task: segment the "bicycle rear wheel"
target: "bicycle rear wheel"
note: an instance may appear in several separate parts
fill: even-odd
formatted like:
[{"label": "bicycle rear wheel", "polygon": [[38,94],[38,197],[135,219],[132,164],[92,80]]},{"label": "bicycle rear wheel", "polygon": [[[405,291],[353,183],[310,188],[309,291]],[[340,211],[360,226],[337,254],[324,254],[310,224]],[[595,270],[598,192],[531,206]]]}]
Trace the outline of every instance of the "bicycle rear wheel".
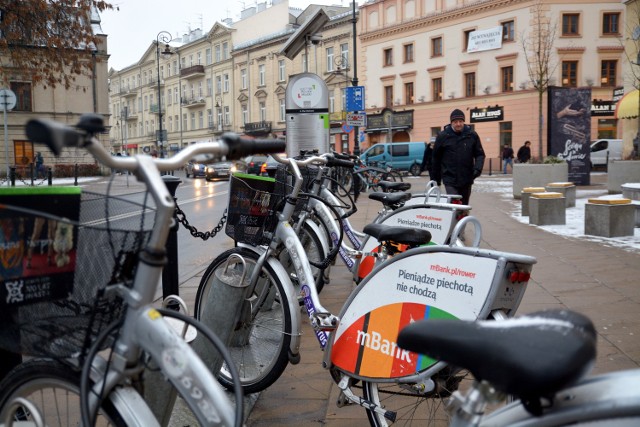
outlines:
[{"label": "bicycle rear wheel", "polygon": [[380,427],[392,425],[411,426],[448,426],[449,417],[445,410],[445,401],[460,387],[471,383],[471,377],[467,370],[446,367],[432,378],[435,383],[435,389],[430,392],[420,392],[418,387],[406,384],[363,382],[363,397],[386,411],[391,411],[396,416],[393,422],[382,415],[373,411],[367,410],[367,415],[371,425],[375,427]]},{"label": "bicycle rear wheel", "polygon": [[[58,426],[63,427],[81,425],[80,398],[80,373],[69,366],[49,359],[32,359],[15,368],[0,384],[0,408],[4,408],[16,398],[21,397],[31,402],[40,413],[48,427]],[[123,426],[127,425],[114,406],[109,400],[105,399],[102,403],[97,416],[96,426]],[[25,421],[33,421],[33,416],[26,408],[20,407],[16,416],[16,420]]]},{"label": "bicycle rear wheel", "polygon": [[[273,269],[267,263],[262,269],[252,294],[246,297],[250,300],[253,314],[246,313],[240,320],[230,339],[228,349],[239,373],[244,393],[253,393],[262,391],[278,379],[288,364],[288,352],[291,340],[291,315],[282,283]],[[238,254],[246,261],[246,278],[250,277],[259,257],[254,251],[243,247],[237,247],[224,252],[211,262],[204,274],[198,288],[195,301],[195,317],[200,320],[207,309],[207,301],[214,296],[210,296],[216,270],[224,268],[230,255]],[[230,391],[233,387],[233,381],[227,365],[224,363],[218,375],[219,382]],[[229,262],[228,269],[241,269],[243,265],[236,260]],[[206,325],[214,330],[216,325]],[[267,295],[266,299],[261,296]]]}]

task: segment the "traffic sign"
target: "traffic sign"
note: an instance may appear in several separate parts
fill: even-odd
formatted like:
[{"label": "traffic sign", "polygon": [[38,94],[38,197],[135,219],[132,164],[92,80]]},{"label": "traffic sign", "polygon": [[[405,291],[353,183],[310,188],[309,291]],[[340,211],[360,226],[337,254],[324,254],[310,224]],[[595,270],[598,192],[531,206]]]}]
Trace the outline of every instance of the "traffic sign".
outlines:
[{"label": "traffic sign", "polygon": [[0,111],[11,110],[16,106],[17,99],[15,94],[12,90],[8,89],[0,89]]},{"label": "traffic sign", "polygon": [[364,86],[352,86],[345,89],[346,109],[349,112],[353,112],[362,111],[365,109],[364,107],[365,91]]},{"label": "traffic sign", "polygon": [[364,113],[347,113],[347,124],[353,126],[357,126],[362,127],[366,126],[366,114]]},{"label": "traffic sign", "polygon": [[342,126],[342,131],[345,133],[351,133],[353,129],[353,127],[345,123],[343,123]]}]

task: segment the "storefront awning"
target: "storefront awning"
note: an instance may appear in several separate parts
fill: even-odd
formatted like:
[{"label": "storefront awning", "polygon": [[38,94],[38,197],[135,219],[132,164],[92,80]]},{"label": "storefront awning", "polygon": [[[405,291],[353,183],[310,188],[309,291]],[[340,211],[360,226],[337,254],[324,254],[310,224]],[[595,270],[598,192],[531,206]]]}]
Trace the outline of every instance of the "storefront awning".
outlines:
[{"label": "storefront awning", "polygon": [[618,102],[616,106],[616,118],[622,119],[637,118],[640,114],[639,102],[640,102],[640,90],[633,90],[622,97]]}]

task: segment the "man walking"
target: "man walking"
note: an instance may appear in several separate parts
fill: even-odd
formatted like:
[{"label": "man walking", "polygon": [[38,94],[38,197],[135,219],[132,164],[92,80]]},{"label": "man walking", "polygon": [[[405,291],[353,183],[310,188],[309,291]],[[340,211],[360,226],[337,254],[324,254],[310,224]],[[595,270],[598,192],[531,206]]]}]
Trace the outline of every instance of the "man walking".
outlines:
[{"label": "man walking", "polygon": [[513,164],[514,152],[512,148],[507,144],[505,144],[503,148],[502,155],[504,167],[503,165],[503,174],[507,174],[507,166],[510,165],[512,171],[513,169]]},{"label": "man walking", "polygon": [[524,145],[520,147],[517,154],[517,158],[520,164],[521,163],[526,163],[530,160],[531,156],[531,152],[530,148],[531,142],[527,140],[528,141],[525,141]]},{"label": "man walking", "polygon": [[433,178],[439,186],[443,182],[447,194],[460,195],[462,204],[468,205],[474,179],[481,175],[485,158],[485,154],[478,134],[465,124],[465,115],[461,110],[455,109],[450,116],[450,124],[445,126],[444,130],[437,136],[434,148],[432,170],[433,168]]}]

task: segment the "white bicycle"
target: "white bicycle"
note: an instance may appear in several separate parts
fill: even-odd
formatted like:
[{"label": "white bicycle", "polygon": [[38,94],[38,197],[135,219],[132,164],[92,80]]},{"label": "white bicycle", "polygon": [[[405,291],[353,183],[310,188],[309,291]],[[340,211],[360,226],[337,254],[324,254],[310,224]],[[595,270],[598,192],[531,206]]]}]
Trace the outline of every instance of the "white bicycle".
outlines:
[{"label": "white bicycle", "polygon": [[[23,295],[3,310],[0,344],[6,350],[34,357],[13,369],[0,385],[0,420],[10,411],[19,420],[31,420],[40,414],[48,426],[77,425],[158,426],[167,424],[178,393],[199,424],[209,426],[241,426],[243,421],[242,395],[236,372],[231,370],[235,386],[235,404],[231,401],[203,361],[166,320],[171,317],[194,327],[214,344],[228,361],[230,356],[209,329],[184,314],[154,307],[155,291],[166,261],[165,244],[174,217],[175,203],[159,173],[180,167],[197,154],[208,154],[215,158],[237,159],[252,153],[283,152],[284,141],[243,140],[233,135],[225,135],[221,141],[193,144],[171,158],[155,159],[150,156],[111,157],[95,136],[105,129],[100,115],[83,115],[76,128],[46,120],[31,120],[25,130],[32,141],[45,144],[58,156],[64,147],[85,148],[99,162],[110,168],[131,171],[148,189],[141,206],[112,196],[82,194],[74,188],[45,190],[26,200],[19,191],[3,196],[3,226],[18,233],[38,218],[67,225],[66,258],[55,266],[47,266],[45,256],[38,260],[46,275],[28,275],[26,267],[9,283]],[[80,210],[73,221],[65,213],[75,202]],[[45,191],[53,191],[56,197],[44,199]],[[25,399],[31,404],[21,406],[20,399]],[[17,236],[16,244],[27,244]],[[7,200],[14,200],[14,206],[7,206]]]}]

